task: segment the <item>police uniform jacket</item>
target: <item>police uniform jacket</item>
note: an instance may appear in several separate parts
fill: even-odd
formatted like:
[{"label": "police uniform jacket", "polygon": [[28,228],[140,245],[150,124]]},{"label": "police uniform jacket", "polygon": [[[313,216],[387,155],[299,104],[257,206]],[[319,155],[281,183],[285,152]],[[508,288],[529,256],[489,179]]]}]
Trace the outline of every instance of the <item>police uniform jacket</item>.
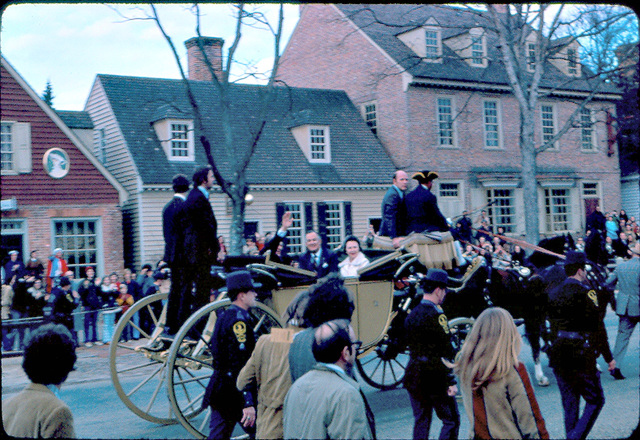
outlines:
[{"label": "police uniform jacket", "polygon": [[581,370],[587,368],[595,368],[595,361],[598,355],[602,354],[607,363],[613,359],[608,345],[606,331],[599,313],[597,293],[578,281],[570,277],[549,292],[549,317],[553,339],[553,345],[549,352],[550,364],[555,369]]},{"label": "police uniform jacket", "polygon": [[210,406],[229,418],[236,418],[240,416],[243,408],[254,406],[252,390],[241,392],[236,387],[236,381],[240,371],[250,358],[256,343],[250,315],[246,310],[232,304],[218,319],[216,323],[210,345],[213,360],[212,365],[214,370],[203,399],[203,407]]},{"label": "police uniform jacket", "polygon": [[410,393],[418,398],[423,395],[440,395],[445,394],[448,387],[456,383],[452,370],[444,365],[442,358],[452,361],[455,355],[450,335],[447,318],[441,308],[428,300],[423,300],[420,304],[412,310],[405,320],[405,327],[410,356],[404,380],[404,385]]},{"label": "police uniform jacket", "polygon": [[383,198],[381,209],[382,219],[379,232],[379,235],[393,238],[406,235],[405,231],[406,227],[406,208],[404,200],[400,193],[400,190],[394,185],[388,190]]},{"label": "police uniform jacket", "polygon": [[418,233],[436,231],[447,232],[449,228],[446,220],[438,207],[436,196],[426,187],[420,184],[405,197],[406,208],[408,220],[407,233],[416,232]]}]

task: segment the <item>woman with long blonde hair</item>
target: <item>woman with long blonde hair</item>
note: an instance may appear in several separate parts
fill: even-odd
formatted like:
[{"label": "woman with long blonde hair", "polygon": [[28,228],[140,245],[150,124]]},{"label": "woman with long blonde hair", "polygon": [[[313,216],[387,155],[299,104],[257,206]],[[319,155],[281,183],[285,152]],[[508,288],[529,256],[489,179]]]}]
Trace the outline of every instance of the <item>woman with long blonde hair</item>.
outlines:
[{"label": "woman with long blonde hair", "polygon": [[526,368],[518,359],[522,343],[521,337],[509,312],[499,307],[493,307],[482,312],[475,322],[454,364],[449,364],[458,376],[466,412],[473,430],[474,438],[486,439],[499,438],[549,438],[545,423],[536,400]]}]

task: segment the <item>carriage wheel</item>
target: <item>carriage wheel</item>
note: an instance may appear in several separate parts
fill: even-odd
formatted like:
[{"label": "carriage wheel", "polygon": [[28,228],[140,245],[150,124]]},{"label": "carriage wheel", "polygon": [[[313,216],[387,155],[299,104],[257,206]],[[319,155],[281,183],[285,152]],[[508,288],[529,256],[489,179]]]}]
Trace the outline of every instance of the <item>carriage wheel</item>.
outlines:
[{"label": "carriage wheel", "polygon": [[405,347],[387,336],[375,346],[373,350],[363,355],[359,355],[356,360],[356,364],[362,378],[370,385],[381,390],[388,390],[396,388],[403,380],[409,359],[409,354]]},{"label": "carriage wheel", "polygon": [[450,331],[452,342],[456,353],[460,351],[464,342],[472,327],[475,319],[471,318],[462,317],[460,318],[456,318],[449,320],[448,324]]},{"label": "carriage wheel", "polygon": [[[227,298],[209,304],[201,308],[187,320],[177,333],[168,355],[167,368],[168,373],[167,383],[168,395],[173,412],[182,425],[193,435],[199,438],[207,437],[209,430],[210,410],[201,408],[203,397],[213,371],[212,366],[212,358],[209,346],[209,342],[214,330],[216,320],[220,312],[227,309],[231,303]],[[255,318],[254,327],[256,338],[269,332],[272,327],[283,327],[282,323],[275,312],[260,302],[249,311],[251,315]]]},{"label": "carriage wheel", "polygon": [[[144,298],[136,302],[119,320],[115,329],[110,349],[110,368],[112,380],[117,393],[123,403],[137,415],[146,420],[160,424],[169,424],[176,423],[177,419],[172,415],[170,403],[166,396],[166,362],[168,351],[151,351],[144,349],[151,341],[155,340],[162,331],[166,313],[166,305],[162,306],[168,296],[166,293],[159,293]],[[153,324],[151,331],[145,331],[133,316],[141,312],[147,312]],[[140,340],[120,341],[125,329],[137,330],[140,334]]]}]

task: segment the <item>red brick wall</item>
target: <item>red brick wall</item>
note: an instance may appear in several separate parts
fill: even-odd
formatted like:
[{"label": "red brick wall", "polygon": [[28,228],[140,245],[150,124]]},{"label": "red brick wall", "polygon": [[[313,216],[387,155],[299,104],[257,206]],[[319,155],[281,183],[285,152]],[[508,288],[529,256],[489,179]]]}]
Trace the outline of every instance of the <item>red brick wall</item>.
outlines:
[{"label": "red brick wall", "polygon": [[2,219],[26,219],[27,226],[26,247],[30,251],[39,249],[39,257],[44,263],[53,251],[51,247],[53,242],[52,232],[52,218],[70,218],[87,217],[100,219],[102,243],[102,253],[104,273],[99,271],[100,276],[114,271],[121,273],[124,268],[123,261],[122,216],[120,208],[116,205],[106,205],[102,204],[90,205],[75,205],[30,206],[16,211],[2,213]]}]

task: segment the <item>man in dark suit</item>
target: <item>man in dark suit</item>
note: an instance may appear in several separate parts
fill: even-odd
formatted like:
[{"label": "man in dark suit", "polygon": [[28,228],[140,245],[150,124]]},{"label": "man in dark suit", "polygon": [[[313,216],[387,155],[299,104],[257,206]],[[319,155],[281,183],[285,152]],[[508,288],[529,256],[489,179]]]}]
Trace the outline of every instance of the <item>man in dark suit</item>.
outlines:
[{"label": "man in dark suit", "polygon": [[317,273],[318,278],[326,276],[330,273],[338,271],[338,256],[334,252],[323,246],[321,237],[314,231],[311,231],[306,234],[306,245],[307,251],[299,257],[299,268],[315,272]]},{"label": "man in dark suit", "polygon": [[[179,328],[187,319],[189,310],[185,310],[182,306],[182,299],[184,295],[191,295],[191,290],[188,281],[185,277],[184,253],[182,248],[184,240],[184,228],[183,221],[186,195],[189,190],[189,182],[185,175],[179,174],[173,177],[174,198],[165,205],[163,212],[163,232],[165,243],[165,250],[163,259],[171,269],[171,286],[168,299],[166,330],[168,334],[175,334]],[[185,285],[189,286],[185,290]]]},{"label": "man in dark suit", "polygon": [[383,199],[381,209],[382,219],[380,227],[379,235],[383,236],[387,236],[393,239],[394,248],[398,245],[400,238],[406,235],[406,208],[404,200],[404,194],[408,186],[409,177],[405,171],[397,170],[393,177],[393,184],[386,193]]},{"label": "man in dark suit", "polygon": [[189,192],[184,209],[184,260],[186,264],[186,279],[193,281],[195,289],[195,297],[192,302],[195,309],[191,310],[191,297],[189,288],[182,300],[186,316],[190,315],[192,311],[208,303],[213,285],[213,279],[210,273],[212,265],[216,263],[219,248],[216,219],[208,197],[209,191],[214,186],[214,178],[212,168],[207,166],[196,171],[193,176],[193,189]]},{"label": "man in dark suit", "polygon": [[419,233],[437,231],[444,232],[449,231],[448,223],[438,207],[436,197],[431,191],[433,180],[439,176],[436,172],[426,170],[414,174],[412,178],[417,180],[419,184],[416,188],[407,195],[405,199],[408,219],[407,233],[415,232]]}]

